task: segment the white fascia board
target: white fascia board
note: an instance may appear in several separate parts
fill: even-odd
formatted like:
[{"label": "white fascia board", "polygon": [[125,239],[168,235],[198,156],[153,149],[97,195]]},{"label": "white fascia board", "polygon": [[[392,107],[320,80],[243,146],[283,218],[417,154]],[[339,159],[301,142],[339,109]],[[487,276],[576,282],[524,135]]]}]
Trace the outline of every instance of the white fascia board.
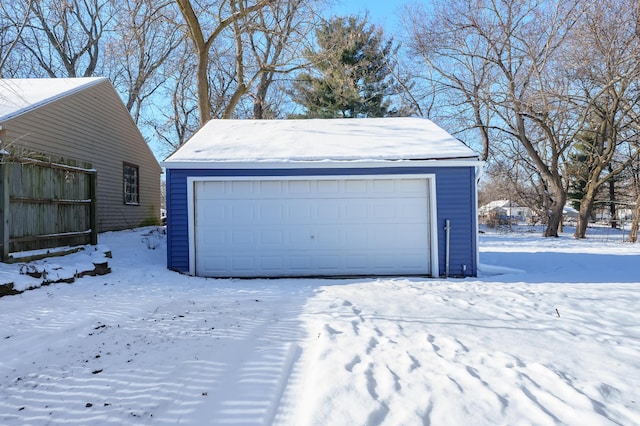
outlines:
[{"label": "white fascia board", "polygon": [[359,161],[317,161],[263,162],[202,162],[188,161],[190,162],[168,161],[162,162],[161,165],[167,169],[249,169],[253,170],[260,169],[317,169],[340,168],[348,169],[369,168],[402,167],[484,167],[484,162],[474,158],[468,159],[424,160],[412,160],[380,161],[365,160]]}]

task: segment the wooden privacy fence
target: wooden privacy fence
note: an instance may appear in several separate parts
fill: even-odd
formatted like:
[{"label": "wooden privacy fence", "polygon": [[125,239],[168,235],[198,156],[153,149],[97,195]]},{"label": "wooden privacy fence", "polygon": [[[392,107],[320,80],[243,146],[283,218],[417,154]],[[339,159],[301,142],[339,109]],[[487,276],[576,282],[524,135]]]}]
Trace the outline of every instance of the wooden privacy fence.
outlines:
[{"label": "wooden privacy fence", "polygon": [[0,150],[0,224],[0,261],[10,261],[10,253],[56,247],[89,244],[97,244],[96,187],[96,171],[91,169],[91,164],[40,154],[13,149],[9,151]]}]

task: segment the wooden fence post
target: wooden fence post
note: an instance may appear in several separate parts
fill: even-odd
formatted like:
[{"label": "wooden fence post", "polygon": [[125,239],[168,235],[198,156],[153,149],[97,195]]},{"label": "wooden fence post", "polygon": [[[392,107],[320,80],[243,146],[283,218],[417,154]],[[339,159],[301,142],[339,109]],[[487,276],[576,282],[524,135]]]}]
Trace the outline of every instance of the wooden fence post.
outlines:
[{"label": "wooden fence post", "polygon": [[89,189],[91,202],[90,205],[90,219],[91,237],[90,237],[92,246],[98,244],[97,216],[97,171],[92,171],[89,175]]},{"label": "wooden fence post", "polygon": [[9,227],[9,199],[9,172],[10,164],[5,162],[9,157],[9,153],[0,147],[0,242],[1,246],[0,253],[0,261],[4,262],[8,259],[9,255],[10,232]]}]

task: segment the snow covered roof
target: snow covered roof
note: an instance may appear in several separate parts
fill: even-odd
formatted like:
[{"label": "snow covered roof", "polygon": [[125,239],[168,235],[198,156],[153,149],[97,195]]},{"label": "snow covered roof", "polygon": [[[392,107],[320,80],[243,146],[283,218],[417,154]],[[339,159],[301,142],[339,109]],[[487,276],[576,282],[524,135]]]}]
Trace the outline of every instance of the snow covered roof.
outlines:
[{"label": "snow covered roof", "polygon": [[478,154],[431,121],[418,118],[366,118],[360,119],[245,120],[211,120],[180,148],[166,160],[163,165],[170,168],[209,167],[223,163],[254,163],[319,162],[423,160],[461,160],[479,161]]},{"label": "snow covered roof", "polygon": [[89,77],[87,78],[39,78],[17,79],[0,79],[0,121],[4,121],[51,102],[107,79],[103,77]]}]

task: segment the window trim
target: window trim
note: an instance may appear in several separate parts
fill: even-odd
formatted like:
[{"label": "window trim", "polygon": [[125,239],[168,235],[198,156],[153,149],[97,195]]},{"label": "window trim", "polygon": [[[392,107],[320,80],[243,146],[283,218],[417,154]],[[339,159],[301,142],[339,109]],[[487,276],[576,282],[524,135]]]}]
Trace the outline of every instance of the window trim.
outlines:
[{"label": "window trim", "polygon": [[[126,205],[130,205],[135,206],[140,205],[140,167],[136,164],[127,162],[123,162],[123,203]],[[135,183],[128,182],[128,177],[132,175],[126,173],[131,170],[135,170]],[[128,191],[128,185],[133,185],[133,190],[134,188],[136,192]],[[135,196],[135,201],[130,200],[134,194]]]}]

